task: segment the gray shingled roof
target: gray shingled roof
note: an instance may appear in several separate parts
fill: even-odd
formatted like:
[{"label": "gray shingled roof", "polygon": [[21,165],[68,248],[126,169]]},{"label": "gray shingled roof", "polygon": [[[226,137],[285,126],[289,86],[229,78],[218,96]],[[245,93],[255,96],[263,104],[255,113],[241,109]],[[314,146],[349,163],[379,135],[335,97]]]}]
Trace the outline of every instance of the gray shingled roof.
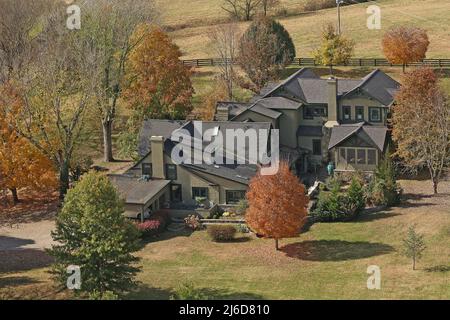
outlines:
[{"label": "gray shingled roof", "polygon": [[108,175],[109,179],[119,192],[122,198],[124,198],[126,203],[132,204],[136,204],[145,205],[171,182],[168,180],[149,180],[151,181],[140,180],[137,178],[130,177],[123,175]]},{"label": "gray shingled roof", "polygon": [[334,127],[332,130],[331,136],[329,144],[329,150],[335,147],[343,142],[347,139],[356,134],[362,130],[367,134],[374,144],[379,150],[383,151],[385,146],[387,135],[388,130],[386,127],[366,125],[365,123],[360,123],[356,124],[347,124]]},{"label": "gray shingled roof", "polygon": [[163,136],[166,140],[170,139],[172,132],[185,124],[185,121],[167,120],[163,120],[152,119],[144,121],[139,135],[138,152],[141,158],[150,152],[150,136]]},{"label": "gray shingled roof", "polygon": [[395,93],[399,90],[400,84],[396,81],[380,70],[377,69],[365,77],[359,87],[362,90],[386,106],[391,105],[394,100]]},{"label": "gray shingled roof", "polygon": [[216,105],[216,111],[218,107],[228,107],[229,109],[229,117],[230,119],[238,115],[248,109],[252,104],[252,103],[229,102],[226,101],[218,101]]},{"label": "gray shingled roof", "polygon": [[[226,164],[220,165],[209,165],[205,164],[197,165],[184,165],[182,166],[195,171],[207,173],[244,184],[248,184],[250,180],[256,173],[256,165],[247,165],[234,164],[230,165]],[[207,130],[216,128],[221,131],[224,137],[224,145],[226,148],[226,139],[225,134],[227,129],[242,129],[245,131],[249,129],[253,129],[259,132],[259,130],[271,130],[271,123],[259,122],[254,122],[204,121],[202,124],[202,135]],[[143,133],[151,134],[148,136],[141,134],[140,139],[150,141],[151,135],[161,135],[165,136],[167,140],[165,142],[165,152],[170,153],[175,143],[169,140],[171,136],[170,128],[166,128],[164,134],[158,133],[158,131],[150,130],[142,130]],[[194,121],[190,121],[181,126],[171,126],[172,130],[184,129],[188,131],[191,136],[195,136],[195,132]],[[246,156],[250,146],[246,142],[245,149]],[[211,143],[209,142],[203,142],[202,149]],[[153,130],[157,126],[152,126]],[[145,126],[149,126],[148,122]]]},{"label": "gray shingled roof", "polygon": [[311,69],[307,68],[302,68],[293,74],[285,80],[276,86],[262,97],[266,98],[272,96],[278,92],[281,88],[285,92],[292,95],[297,96],[296,94],[301,91],[298,81],[298,79],[310,78],[313,79],[320,79]]},{"label": "gray shingled roof", "polygon": [[247,185],[248,185],[252,177],[256,175],[257,171],[257,166],[248,164],[242,165],[237,164],[231,165],[225,165],[227,164],[219,165],[212,165],[203,164],[199,165],[183,165],[183,167],[196,172],[201,172],[217,176]]},{"label": "gray shingled roof", "polygon": [[[265,98],[273,96],[285,96],[289,98],[295,98],[310,104],[327,104],[328,100],[327,79],[323,79],[317,76],[311,69],[303,68],[298,71],[263,96]],[[395,94],[399,88],[400,84],[380,70],[377,69],[361,79],[338,79],[338,98],[341,98],[360,90],[364,92],[379,101],[384,105],[388,106],[392,104]]]},{"label": "gray shingled roof", "polygon": [[302,105],[301,103],[284,97],[268,97],[262,99],[257,102],[257,104],[269,109],[296,110],[298,110]]},{"label": "gray shingled roof", "polygon": [[268,117],[274,119],[276,119],[282,115],[282,113],[269,109],[263,105],[259,103],[259,101],[247,110],[250,110],[254,112]]}]

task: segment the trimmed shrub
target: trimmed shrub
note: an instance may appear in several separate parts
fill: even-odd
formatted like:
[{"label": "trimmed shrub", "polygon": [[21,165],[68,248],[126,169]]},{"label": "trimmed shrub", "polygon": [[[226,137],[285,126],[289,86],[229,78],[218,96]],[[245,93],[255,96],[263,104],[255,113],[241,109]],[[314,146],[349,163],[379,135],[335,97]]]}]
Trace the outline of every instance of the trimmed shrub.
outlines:
[{"label": "trimmed shrub", "polygon": [[233,240],[234,237],[236,233],[236,229],[234,226],[230,225],[210,225],[212,226],[208,226],[207,231],[212,240],[218,242],[224,242]]},{"label": "trimmed shrub", "polygon": [[329,177],[325,182],[326,189],[330,191],[339,191],[342,185],[342,181],[340,178],[336,177]]},{"label": "trimmed shrub", "polygon": [[239,224],[237,227],[237,231],[240,233],[250,233],[250,231],[249,227],[245,224]]},{"label": "trimmed shrub", "polygon": [[396,205],[400,202],[402,193],[403,192],[399,184],[397,183],[395,170],[391,162],[387,156],[380,164],[375,173],[373,178],[364,191],[365,195],[365,199],[368,204],[377,206],[380,205],[391,206]]},{"label": "trimmed shrub", "polygon": [[187,227],[194,231],[203,229],[203,224],[200,222],[200,218],[198,216],[194,215],[191,215],[184,219],[184,220]]},{"label": "trimmed shrub", "polygon": [[331,192],[321,192],[316,207],[310,215],[318,222],[328,222],[349,221],[355,218],[365,206],[364,192],[362,186],[356,177],[354,178],[346,194],[340,192],[338,186],[334,185]]},{"label": "trimmed shrub", "polygon": [[150,237],[155,236],[163,232],[168,224],[169,222],[169,218],[167,214],[163,212],[157,212],[153,214],[152,214],[150,218],[142,223],[136,223],[136,227],[140,232],[142,237]]},{"label": "trimmed shrub", "polygon": [[358,213],[363,209],[365,208],[365,202],[363,186],[357,177],[354,177],[348,190],[347,191],[347,197],[349,198],[349,202],[355,207],[354,210]]},{"label": "trimmed shrub", "polygon": [[148,220],[143,222],[136,225],[137,229],[140,231],[141,235],[145,237],[154,236],[158,234],[161,227],[161,222],[158,220]]}]

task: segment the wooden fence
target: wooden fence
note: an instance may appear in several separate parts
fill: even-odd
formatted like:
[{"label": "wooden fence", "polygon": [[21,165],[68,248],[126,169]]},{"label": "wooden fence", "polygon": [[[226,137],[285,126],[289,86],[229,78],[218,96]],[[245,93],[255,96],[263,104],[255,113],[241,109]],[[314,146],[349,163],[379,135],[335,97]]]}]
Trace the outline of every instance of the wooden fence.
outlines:
[{"label": "wooden fence", "polygon": [[[402,67],[402,64],[392,64],[387,59],[381,58],[353,58],[344,64],[339,64],[335,66],[367,67]],[[226,60],[218,58],[212,58],[208,59],[203,59],[181,60],[184,65],[195,67],[207,67],[224,65],[225,63],[230,64],[231,60]],[[407,64],[407,66],[425,66],[433,68],[437,68],[450,69],[450,59],[425,59],[419,62]],[[292,66],[309,67],[322,66],[316,62],[314,58],[296,58],[288,65]]]}]

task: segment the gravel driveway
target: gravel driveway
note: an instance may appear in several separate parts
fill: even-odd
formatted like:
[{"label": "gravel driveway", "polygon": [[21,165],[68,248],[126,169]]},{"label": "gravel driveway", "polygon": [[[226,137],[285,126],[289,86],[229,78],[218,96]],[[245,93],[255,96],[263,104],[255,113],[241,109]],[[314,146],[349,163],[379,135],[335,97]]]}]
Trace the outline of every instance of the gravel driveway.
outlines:
[{"label": "gravel driveway", "polygon": [[42,250],[50,247],[53,243],[51,236],[51,232],[55,226],[54,220],[45,220],[37,222],[25,223],[8,226],[4,225],[0,226],[0,251],[10,251],[26,249],[37,249]]}]

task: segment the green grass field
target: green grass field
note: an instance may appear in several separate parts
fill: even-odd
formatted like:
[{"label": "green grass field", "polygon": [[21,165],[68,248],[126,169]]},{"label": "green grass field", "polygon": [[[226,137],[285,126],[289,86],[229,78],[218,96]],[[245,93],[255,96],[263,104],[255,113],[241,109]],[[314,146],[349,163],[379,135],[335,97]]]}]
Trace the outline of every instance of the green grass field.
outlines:
[{"label": "green grass field", "polygon": [[[405,190],[404,201],[401,206],[372,214],[365,214],[353,222],[344,223],[316,224],[297,238],[281,240],[281,251],[275,252],[273,240],[265,240],[242,234],[232,243],[216,243],[211,241],[205,231],[178,234],[166,233],[156,240],[146,243],[137,255],[141,258],[142,269],[137,278],[140,282],[138,289],[123,298],[130,299],[169,299],[180,284],[190,282],[200,291],[211,299],[450,299],[450,181],[442,182],[440,196],[432,196],[430,181],[401,181]],[[18,265],[19,271],[0,274],[0,299],[44,299],[67,298],[71,296],[67,291],[58,291],[54,289],[46,268],[25,269]],[[402,242],[408,227],[415,223],[419,232],[424,234],[427,247],[416,271],[412,270],[410,260],[402,255]],[[381,290],[367,290],[367,267],[375,264],[381,268]]]},{"label": "green grass field", "polygon": [[[440,0],[382,0],[374,2],[342,7],[342,18],[343,32],[356,42],[355,57],[383,57],[380,43],[382,34],[392,25],[405,24],[418,26],[427,29],[431,43],[428,54],[428,58],[446,57],[450,56],[450,26],[448,22],[449,2]],[[170,33],[173,38],[183,51],[185,58],[206,58],[214,56],[207,34],[213,24],[225,19],[226,15],[220,7],[221,0],[197,0],[183,1],[179,0],[169,1],[159,0],[158,5],[161,12],[163,24],[170,26],[177,25],[178,27],[187,26]],[[336,22],[336,9],[327,9],[316,12],[278,18],[290,33],[295,43],[297,50],[297,55],[306,57],[310,56],[319,43],[321,27],[328,22]],[[366,23],[368,17],[366,10],[369,5],[375,3],[380,6],[382,18],[382,30],[368,30]],[[284,5],[290,10],[301,8],[303,1],[285,0]],[[240,23],[241,30],[245,30],[248,23]]]}]

